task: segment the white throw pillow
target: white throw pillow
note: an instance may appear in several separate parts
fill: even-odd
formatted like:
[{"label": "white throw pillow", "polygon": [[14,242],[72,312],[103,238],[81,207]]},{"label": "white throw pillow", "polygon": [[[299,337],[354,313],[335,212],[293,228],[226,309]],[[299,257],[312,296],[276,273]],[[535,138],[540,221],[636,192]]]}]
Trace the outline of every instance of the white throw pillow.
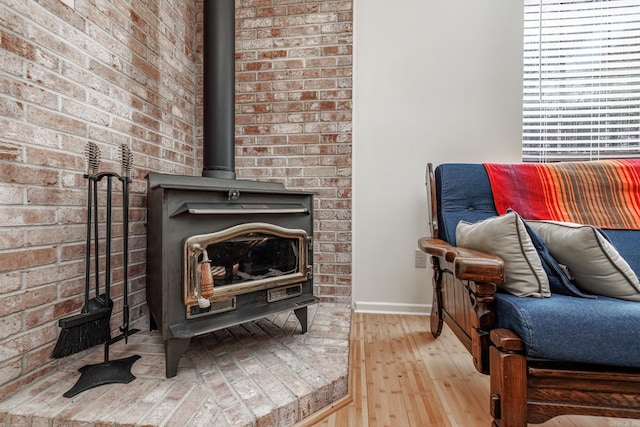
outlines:
[{"label": "white throw pillow", "polygon": [[629,265],[610,242],[602,235],[600,230],[593,226],[566,222],[546,221],[526,221],[541,236],[551,254],[559,263],[563,264],[568,268],[575,279],[577,287],[589,293],[634,301],[640,301],[640,283],[636,275]]},{"label": "white throw pillow", "polygon": [[456,228],[456,242],[458,246],[490,253],[503,259],[505,280],[499,287],[517,296],[549,297],[551,295],[547,276],[544,270],[539,256],[527,232],[522,219],[514,211],[500,216],[493,217],[474,223],[460,221]]}]

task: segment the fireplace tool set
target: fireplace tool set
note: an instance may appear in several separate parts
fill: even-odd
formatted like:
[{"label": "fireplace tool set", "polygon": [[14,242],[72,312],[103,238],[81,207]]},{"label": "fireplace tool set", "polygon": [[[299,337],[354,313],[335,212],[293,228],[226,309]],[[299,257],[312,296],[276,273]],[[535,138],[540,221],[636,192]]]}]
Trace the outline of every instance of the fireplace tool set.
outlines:
[{"label": "fireplace tool set", "polygon": [[[87,180],[87,206],[84,305],[80,313],[60,319],[59,324],[61,331],[57,342],[52,354],[52,358],[63,358],[100,344],[104,344],[104,359],[102,363],[84,366],[78,370],[82,374],[75,385],[62,396],[72,397],[81,392],[97,386],[113,383],[129,383],[136,377],[131,374],[131,365],[141,357],[137,355],[117,360],[109,360],[109,345],[124,339],[128,343],[128,336],[140,330],[129,328],[128,279],[128,233],[129,201],[128,187],[131,181],[132,153],[125,144],[120,146],[122,174],[111,172],[99,172],[100,164],[100,149],[94,142],[88,142],[85,151],[88,167],[85,176]],[[123,275],[123,319],[119,335],[111,339],[110,321],[113,305],[111,294],[111,281],[113,186],[115,179],[122,183]],[[98,185],[104,178],[106,182],[106,212],[104,244],[104,286],[100,282],[100,210],[98,194]],[[94,280],[94,296],[92,297],[91,281],[92,275]]]}]

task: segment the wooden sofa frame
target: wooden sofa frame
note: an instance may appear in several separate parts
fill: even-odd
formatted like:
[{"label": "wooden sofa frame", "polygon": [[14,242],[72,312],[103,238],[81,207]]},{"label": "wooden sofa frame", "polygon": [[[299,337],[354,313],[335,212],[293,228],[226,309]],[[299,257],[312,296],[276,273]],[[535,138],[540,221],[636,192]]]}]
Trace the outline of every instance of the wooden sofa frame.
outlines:
[{"label": "wooden sofa frame", "polygon": [[438,238],[437,200],[433,166],[429,164],[427,170],[427,186],[430,197],[432,237],[421,238],[418,243],[420,249],[430,255],[433,271],[433,302],[430,323],[432,335],[438,338],[445,322],[472,355],[475,369],[490,376],[490,398],[488,402],[494,427],[525,427],[529,423],[538,424],[560,415],[581,415],[640,419],[640,370],[588,365],[546,360],[533,360],[525,356],[523,340],[511,330],[497,328],[498,320],[493,307],[496,288],[504,280],[502,259],[492,255],[454,246]]}]

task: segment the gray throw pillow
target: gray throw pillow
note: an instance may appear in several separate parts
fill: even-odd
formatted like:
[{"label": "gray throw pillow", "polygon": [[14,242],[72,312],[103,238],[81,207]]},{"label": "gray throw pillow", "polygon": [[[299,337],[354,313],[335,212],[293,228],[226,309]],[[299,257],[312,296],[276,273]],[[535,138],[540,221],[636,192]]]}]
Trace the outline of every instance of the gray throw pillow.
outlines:
[{"label": "gray throw pillow", "polygon": [[636,275],[628,264],[598,228],[592,226],[566,222],[546,221],[527,221],[528,225],[538,233],[545,243],[549,251],[559,262],[567,267],[575,279],[576,286],[584,291],[594,294],[634,301],[640,301],[640,283]]},{"label": "gray throw pillow", "polygon": [[456,242],[458,246],[486,252],[498,256],[503,259],[505,280],[499,287],[512,294],[518,296],[549,297],[550,293],[549,282],[536,249],[533,244],[522,220],[514,211],[500,216],[493,217],[474,223],[459,221],[456,230]]}]

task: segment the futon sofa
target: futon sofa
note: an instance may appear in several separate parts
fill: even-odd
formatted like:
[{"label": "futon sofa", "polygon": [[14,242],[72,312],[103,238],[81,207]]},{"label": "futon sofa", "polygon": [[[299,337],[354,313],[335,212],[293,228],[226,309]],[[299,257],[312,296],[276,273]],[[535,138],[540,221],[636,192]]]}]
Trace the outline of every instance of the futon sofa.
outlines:
[{"label": "futon sofa", "polygon": [[418,239],[418,247],[430,256],[433,270],[433,302],[430,323],[432,333],[437,339],[445,322],[470,352],[477,370],[490,376],[491,391],[486,401],[496,427],[518,427],[545,422],[558,415],[569,414],[640,419],[640,286],[636,274],[640,269],[640,161],[608,160],[604,161],[543,164],[443,164],[434,169],[430,163],[427,167],[427,184],[431,217],[431,236]]}]

